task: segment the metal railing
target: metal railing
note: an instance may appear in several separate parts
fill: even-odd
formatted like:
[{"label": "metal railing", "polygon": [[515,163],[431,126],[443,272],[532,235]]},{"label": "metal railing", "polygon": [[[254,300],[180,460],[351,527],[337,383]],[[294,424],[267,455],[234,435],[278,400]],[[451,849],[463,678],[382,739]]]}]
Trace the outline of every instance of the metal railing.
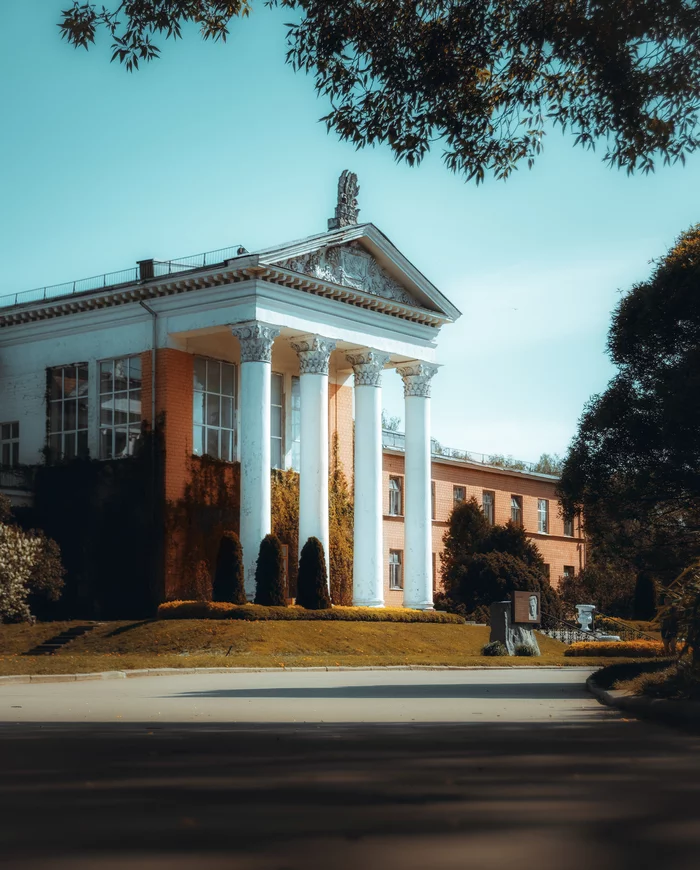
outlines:
[{"label": "metal railing", "polygon": [[0,466],[0,490],[13,490],[32,491],[36,472],[36,466],[22,466],[16,467]]},{"label": "metal railing", "polygon": [[[0,308],[33,302],[51,300],[63,297],[69,297],[80,293],[127,284],[133,284],[140,280],[140,268],[136,266],[128,269],[103,274],[70,282],[42,287],[7,295],[0,296]],[[154,277],[162,277],[179,272],[221,264],[238,256],[239,245],[165,261],[154,260]]]},{"label": "metal railing", "polygon": [[594,631],[584,631],[578,626],[573,623],[561,619],[545,612],[542,612],[542,619],[539,632],[559,641],[566,644],[570,644],[578,642],[589,642],[596,640]]},{"label": "metal railing", "polygon": [[[503,464],[492,454],[486,454],[446,447],[442,445],[435,439],[431,439],[431,456],[485,465],[492,467],[515,471],[542,474],[553,479],[557,479],[557,475],[546,474],[537,470],[537,463],[508,459],[508,464]],[[405,452],[405,434],[391,430],[383,429],[382,434],[382,443],[384,448],[397,450]]]}]

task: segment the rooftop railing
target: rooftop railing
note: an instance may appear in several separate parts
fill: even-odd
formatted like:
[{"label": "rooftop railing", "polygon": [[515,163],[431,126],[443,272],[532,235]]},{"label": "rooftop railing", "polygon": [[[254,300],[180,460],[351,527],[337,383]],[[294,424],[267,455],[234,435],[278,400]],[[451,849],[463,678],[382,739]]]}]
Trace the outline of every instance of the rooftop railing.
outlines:
[{"label": "rooftop railing", "polygon": [[[7,295],[0,296],[0,308],[27,303],[44,301],[73,296],[80,293],[113,287],[125,284],[133,284],[142,279],[141,271],[138,265],[131,268],[69,282],[42,287]],[[164,277],[171,274],[221,264],[238,256],[239,245],[165,261],[153,260],[153,278]]]},{"label": "rooftop railing", "polygon": [[[476,453],[476,452],[445,447],[435,439],[431,439],[431,455],[434,457],[479,464],[514,471],[541,474],[547,477],[557,478],[557,475],[539,471],[536,463],[508,458],[504,460],[491,454]],[[405,451],[405,434],[391,430],[383,429],[382,434],[382,443],[384,448]]]}]

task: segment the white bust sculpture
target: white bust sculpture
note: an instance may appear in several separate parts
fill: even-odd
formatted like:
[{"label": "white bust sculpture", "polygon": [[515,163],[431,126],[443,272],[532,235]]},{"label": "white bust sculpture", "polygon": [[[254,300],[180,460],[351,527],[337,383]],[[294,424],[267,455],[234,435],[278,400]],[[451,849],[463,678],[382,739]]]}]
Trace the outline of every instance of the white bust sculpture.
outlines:
[{"label": "white bust sculpture", "polygon": [[529,598],[529,617],[530,621],[537,622],[539,617],[538,614],[538,600],[536,595],[531,595]]}]

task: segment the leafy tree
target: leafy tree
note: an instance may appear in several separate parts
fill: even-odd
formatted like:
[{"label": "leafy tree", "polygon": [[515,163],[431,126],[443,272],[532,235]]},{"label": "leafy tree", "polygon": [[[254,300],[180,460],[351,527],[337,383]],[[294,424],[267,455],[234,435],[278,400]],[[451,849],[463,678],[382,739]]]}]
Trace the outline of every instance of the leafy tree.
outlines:
[{"label": "leafy tree", "polygon": [[543,610],[557,616],[560,610],[559,597],[545,576],[543,560],[535,545],[527,539],[523,529],[511,523],[490,526],[475,498],[454,507],[443,541],[442,568],[444,595],[435,598],[439,607],[467,614],[475,614],[480,621],[488,619],[488,608],[493,601],[505,600],[512,591],[540,591]]},{"label": "leafy tree", "polygon": [[261,543],[256,568],[255,580],[256,584],[255,604],[267,606],[287,606],[284,578],[284,560],[282,546],[276,535],[268,534]]},{"label": "leafy tree", "polygon": [[212,591],[212,597],[213,601],[227,602],[242,605],[247,601],[244,584],[244,573],[242,547],[239,538],[234,532],[226,531],[222,535],[217,556]]},{"label": "leafy tree", "polygon": [[332,465],[329,483],[329,559],[331,590],[331,598],[334,604],[347,606],[352,605],[353,587],[353,543],[354,509],[353,501],[339,456],[339,439],[336,431],[332,445]]},{"label": "leafy tree", "polygon": [[328,589],[328,578],[325,557],[322,543],[316,537],[310,537],[303,546],[300,556],[296,604],[309,610],[320,610],[332,608],[331,601]]},{"label": "leafy tree", "polygon": [[381,416],[381,421],[382,429],[393,432],[398,432],[401,424],[401,419],[398,417],[389,417],[385,409],[382,409]]},{"label": "leafy tree", "polygon": [[560,475],[563,467],[563,459],[557,454],[553,454],[543,453],[534,465],[531,470],[538,473],[553,475]]},{"label": "leafy tree", "polygon": [[[523,161],[532,166],[548,126],[572,131],[575,143],[592,149],[599,140],[606,142],[604,161],[613,166],[650,171],[659,158],[666,162],[682,161],[698,147],[698,110],[700,103],[700,20],[694,3],[665,0],[644,3],[627,0],[494,0],[488,3],[459,0],[267,0],[265,5],[285,7],[298,15],[288,27],[288,61],[296,69],[314,75],[317,92],[330,100],[331,110],[323,120],[340,138],[359,147],[387,143],[397,158],[415,165],[439,140],[447,167],[479,182],[489,173],[504,179]],[[178,39],[186,22],[198,24],[204,39],[225,40],[233,18],[248,16],[253,0],[104,0],[104,5],[75,0],[59,22],[63,38],[76,47],[88,48],[101,26],[112,38],[112,58],[132,69],[159,56],[158,37]]]},{"label": "leafy tree", "polygon": [[299,473],[291,469],[286,470],[273,470],[271,477],[271,505],[272,533],[287,547],[288,561],[288,573],[289,597],[295,597],[296,593],[295,587],[297,570],[296,565],[298,550],[299,526]]},{"label": "leafy tree", "polygon": [[602,558],[627,561],[638,574],[647,574],[667,584],[700,555],[700,404],[697,400],[700,386],[700,225],[683,233],[669,253],[656,263],[651,278],[634,286],[620,302],[614,314],[608,340],[608,353],[618,370],[605,392],[591,399],[585,409],[564,466],[560,487],[563,508],[568,514],[582,508],[587,535]]},{"label": "leafy tree", "polygon": [[637,583],[636,572],[630,564],[619,560],[613,561],[600,558],[594,549],[589,547],[586,566],[574,576],[564,578],[559,589],[562,598],[572,609],[575,604],[588,603],[594,604],[599,614],[622,618],[631,618],[634,613],[635,591]]}]

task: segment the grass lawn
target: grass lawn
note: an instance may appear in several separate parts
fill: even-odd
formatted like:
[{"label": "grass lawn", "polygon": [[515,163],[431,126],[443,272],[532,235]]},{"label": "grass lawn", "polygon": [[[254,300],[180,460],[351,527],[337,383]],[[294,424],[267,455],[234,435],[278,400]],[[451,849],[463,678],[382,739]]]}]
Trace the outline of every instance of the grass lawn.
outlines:
[{"label": "grass lawn", "polygon": [[489,635],[488,627],[463,625],[344,622],[254,622],[215,620],[161,620],[142,622],[111,622],[98,624],[91,632],[73,641],[54,655],[26,656],[25,652],[81,622],[42,623],[35,625],[0,625],[0,675],[79,673],[144,668],[205,667],[376,666],[384,665],[521,666],[546,665],[579,666],[610,664],[610,658],[564,658],[565,644],[538,634],[542,657],[484,657],[479,654]]}]

